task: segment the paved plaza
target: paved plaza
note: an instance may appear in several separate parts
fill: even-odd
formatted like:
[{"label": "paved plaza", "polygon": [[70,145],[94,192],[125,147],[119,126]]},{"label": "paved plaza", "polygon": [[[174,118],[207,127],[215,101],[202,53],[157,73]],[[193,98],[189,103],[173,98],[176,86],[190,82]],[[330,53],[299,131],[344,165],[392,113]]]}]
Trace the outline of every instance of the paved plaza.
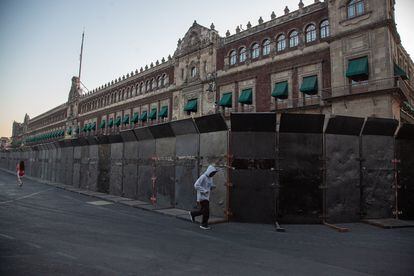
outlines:
[{"label": "paved plaza", "polygon": [[286,232],[276,232],[272,225],[228,223],[213,225],[212,231],[202,231],[196,224],[150,211],[143,210],[68,191],[27,179],[22,188],[17,187],[15,176],[0,170],[0,275],[414,275],[414,228],[384,229],[364,224],[345,224],[351,231],[347,233],[340,233],[321,225],[284,225]]}]

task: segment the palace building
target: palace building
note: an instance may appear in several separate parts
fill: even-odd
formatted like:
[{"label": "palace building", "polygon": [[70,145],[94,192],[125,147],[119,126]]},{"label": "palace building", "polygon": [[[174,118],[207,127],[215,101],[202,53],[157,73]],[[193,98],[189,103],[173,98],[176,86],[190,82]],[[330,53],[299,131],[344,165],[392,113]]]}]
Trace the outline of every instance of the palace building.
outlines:
[{"label": "palace building", "polygon": [[15,145],[28,145],[58,139],[95,134],[103,135],[123,130],[175,120],[221,112],[227,119],[231,112],[237,112],[316,113],[362,117],[394,118],[402,122],[414,123],[414,63],[402,46],[396,27],[394,11],[394,0],[331,0],[322,2],[317,0],[307,7],[300,1],[297,9],[291,12],[287,6],[283,15],[277,16],[273,11],[268,22],[260,17],[256,25],[249,22],[243,30],[238,27],[232,35],[228,30],[223,38],[219,35],[212,23],[210,27],[201,26],[195,21],[178,44],[173,55],[110,81],[87,93],[81,89],[79,77],[72,77],[72,85],[67,102],[33,118],[26,115],[23,124],[14,123],[12,139]]}]

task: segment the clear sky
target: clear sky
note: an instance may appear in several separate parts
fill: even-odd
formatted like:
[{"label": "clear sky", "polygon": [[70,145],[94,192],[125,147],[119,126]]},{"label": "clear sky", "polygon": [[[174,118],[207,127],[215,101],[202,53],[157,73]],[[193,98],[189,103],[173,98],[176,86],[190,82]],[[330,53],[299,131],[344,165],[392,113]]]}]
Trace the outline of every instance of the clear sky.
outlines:
[{"label": "clear sky", "polygon": [[[224,36],[227,29],[234,33],[237,25],[245,25],[249,20],[254,26],[261,15],[267,22],[273,10],[279,17],[286,5],[292,10],[297,10],[299,0],[226,0],[193,1],[189,0],[69,0],[0,0],[0,136],[11,136],[12,121],[22,122],[26,112],[32,118],[67,101],[72,76],[78,75],[80,45],[82,31],[85,27],[85,38],[82,77],[82,82],[91,90],[129,72],[173,54],[179,38],[182,38],[194,20],[208,28],[213,21],[220,35]],[[414,21],[412,15],[414,0],[396,0],[396,19],[404,47],[414,58],[414,36],[411,28]],[[303,0],[305,5],[311,4],[315,0]]]}]

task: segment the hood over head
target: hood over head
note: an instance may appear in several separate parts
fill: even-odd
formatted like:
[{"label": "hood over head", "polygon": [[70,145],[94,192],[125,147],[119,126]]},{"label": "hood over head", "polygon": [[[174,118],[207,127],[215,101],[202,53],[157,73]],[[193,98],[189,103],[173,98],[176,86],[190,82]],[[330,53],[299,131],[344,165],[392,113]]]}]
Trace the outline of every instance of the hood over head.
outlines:
[{"label": "hood over head", "polygon": [[209,177],[209,175],[213,172],[217,172],[217,170],[214,166],[210,165],[209,165],[205,173],[205,175]]}]

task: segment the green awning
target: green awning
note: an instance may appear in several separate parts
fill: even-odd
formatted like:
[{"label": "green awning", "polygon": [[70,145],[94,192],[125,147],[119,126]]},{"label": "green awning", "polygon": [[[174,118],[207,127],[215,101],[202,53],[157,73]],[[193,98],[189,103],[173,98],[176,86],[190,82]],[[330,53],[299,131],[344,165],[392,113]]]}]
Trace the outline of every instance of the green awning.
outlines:
[{"label": "green awning", "polygon": [[90,129],[95,131],[96,129],[96,122],[92,122],[94,123],[91,123]]},{"label": "green awning", "polygon": [[155,120],[157,116],[157,109],[155,108],[153,108],[150,113],[149,118],[151,120]]},{"label": "green awning", "polygon": [[72,135],[72,128],[70,127],[67,132],[68,135]]},{"label": "green awning", "polygon": [[121,123],[121,117],[117,117],[115,123],[115,125],[119,127]]},{"label": "green awning", "polygon": [[105,128],[106,124],[106,120],[102,120],[99,126],[100,130],[101,129]]},{"label": "green awning", "polygon": [[396,64],[394,62],[394,76],[397,76],[402,78],[403,80],[407,80],[408,78],[408,77],[405,71],[400,67]]},{"label": "green awning", "polygon": [[364,57],[356,59],[350,60],[349,60],[348,64],[348,68],[345,76],[355,81],[358,81],[368,79],[369,75],[368,57]]},{"label": "green awning", "polygon": [[112,117],[109,121],[108,125],[111,129],[113,127],[114,121]]},{"label": "green awning", "polygon": [[168,116],[168,106],[163,106],[160,111],[159,116],[161,118],[169,117]]},{"label": "green awning", "polygon": [[87,126],[87,131],[91,131],[92,129],[92,125],[90,122]]},{"label": "green awning", "polygon": [[279,99],[287,99],[288,97],[288,82],[286,81],[282,82],[280,82],[275,84],[275,86],[271,95],[272,96]]},{"label": "green awning", "polygon": [[317,76],[310,76],[308,77],[304,77],[303,80],[302,84],[300,88],[300,91],[308,95],[314,95],[318,93],[318,87]]},{"label": "green awning", "polygon": [[142,121],[147,121],[147,111],[143,111],[141,114],[140,118],[138,118]]},{"label": "green awning", "polygon": [[224,93],[221,98],[219,102],[219,106],[228,107],[232,107],[232,92],[227,92],[229,93]]},{"label": "green awning", "polygon": [[133,117],[131,121],[131,123],[138,123],[139,119],[139,114],[136,112],[135,112]]},{"label": "green awning", "polygon": [[197,112],[197,99],[190,99],[192,100],[188,100],[188,101],[184,108],[184,111],[191,112]]},{"label": "green awning", "polygon": [[129,114],[126,114],[126,116],[125,114],[122,122],[124,125],[129,124]]},{"label": "green awning", "polygon": [[244,89],[239,97],[238,102],[240,103],[249,105],[252,104],[252,89],[250,88],[246,89]]},{"label": "green awning", "polygon": [[83,128],[83,131],[86,132],[88,131],[88,124],[85,124]]}]

